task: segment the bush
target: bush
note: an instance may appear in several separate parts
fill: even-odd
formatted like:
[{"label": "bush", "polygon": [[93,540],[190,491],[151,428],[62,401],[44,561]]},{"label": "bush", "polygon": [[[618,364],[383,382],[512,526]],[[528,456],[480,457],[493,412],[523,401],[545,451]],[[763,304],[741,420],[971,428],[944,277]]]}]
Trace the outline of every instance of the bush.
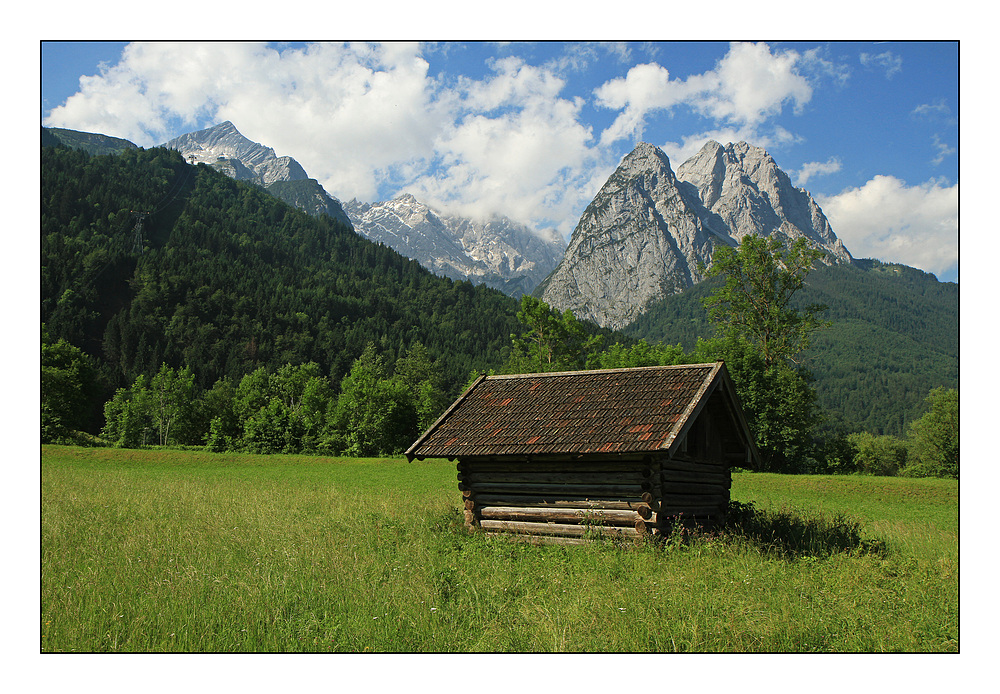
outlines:
[{"label": "bush", "polygon": [[848,435],[847,440],[853,450],[853,457],[854,469],[859,473],[884,476],[895,476],[907,463],[907,445],[903,440],[887,435],[875,435],[868,432],[859,432]]}]

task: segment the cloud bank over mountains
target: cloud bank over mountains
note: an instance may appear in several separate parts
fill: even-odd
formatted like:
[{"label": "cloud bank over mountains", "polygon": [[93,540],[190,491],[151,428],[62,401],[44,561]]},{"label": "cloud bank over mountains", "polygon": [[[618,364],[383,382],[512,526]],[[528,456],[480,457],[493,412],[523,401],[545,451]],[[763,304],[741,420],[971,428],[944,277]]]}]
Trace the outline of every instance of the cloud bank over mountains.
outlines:
[{"label": "cloud bank over mountains", "polygon": [[[781,161],[781,151],[804,140],[787,119],[809,113],[821,91],[843,89],[853,70],[885,72],[884,80],[897,80],[906,63],[890,50],[862,53],[853,67],[818,47],[805,50],[744,43],[730,44],[709,69],[673,71],[657,61],[657,46],[647,47],[640,62],[636,48],[619,44],[567,44],[560,54],[533,61],[501,46],[475,68],[461,71],[447,60],[452,44],[281,44],[164,42],[128,44],[117,64],[101,66],[99,74],[80,77],[80,90],[51,111],[43,124],[123,137],[148,148],[181,134],[229,120],[246,136],[296,160],[331,193],[343,200],[381,201],[407,191],[431,205],[473,218],[501,214],[534,227],[552,227],[568,237],[584,208],[635,142],[646,140],[665,150],[676,168],[709,141],[747,141],[770,150]],[[881,172],[834,195],[818,196],[836,232],[855,256],[875,255],[941,273],[954,269],[957,256],[957,182],[908,183]],[[800,165],[797,185],[812,184],[849,166],[844,154],[831,150],[824,160]],[[954,148],[941,139],[927,142],[927,161],[953,156]],[[947,104],[930,101],[913,109],[922,118],[945,115]],[[600,78],[581,89],[580,82],[603,65]],[[924,251],[898,255],[907,244],[928,246]]]}]

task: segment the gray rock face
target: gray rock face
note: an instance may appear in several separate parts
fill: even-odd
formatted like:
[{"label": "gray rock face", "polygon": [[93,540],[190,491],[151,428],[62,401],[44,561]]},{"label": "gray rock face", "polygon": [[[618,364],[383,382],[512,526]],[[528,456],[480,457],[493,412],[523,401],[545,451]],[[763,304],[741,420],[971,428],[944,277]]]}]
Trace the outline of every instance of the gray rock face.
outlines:
[{"label": "gray rock face", "polygon": [[503,217],[480,221],[439,213],[407,193],[387,202],[363,203],[353,200],[344,206],[357,232],[374,241],[385,244],[403,255],[415,259],[436,274],[490,286],[516,297],[529,292],[556,266],[563,254],[564,242],[554,231],[534,233],[525,226]]},{"label": "gray rock face", "polygon": [[745,234],[778,238],[787,243],[802,236],[827,253],[827,262],[853,262],[850,254],[833,232],[821,209],[807,192],[795,187],[764,150],[744,143],[724,146],[710,141],[699,153],[679,167],[675,177],[665,153],[650,144],[640,143],[623,161],[582,215],[560,265],[533,293],[558,310],[572,309],[578,318],[590,320],[604,327],[621,329],[636,319],[652,301],[683,290],[704,279],[702,267],[709,268],[713,252],[719,244],[735,246]]},{"label": "gray rock face", "polygon": [[572,309],[578,318],[590,320],[604,327],[621,328],[636,319],[650,302],[665,295],[675,293],[703,279],[699,266],[708,265],[715,247],[720,243],[731,245],[736,243],[707,212],[691,189],[682,187],[672,172],[667,156],[656,147],[643,142],[624,159],[583,214],[573,234],[562,262],[536,293],[548,304],[561,310]]},{"label": "gray rock face", "polygon": [[272,148],[253,142],[241,134],[231,122],[227,121],[210,128],[186,134],[165,143],[165,147],[178,150],[190,161],[216,166],[238,180],[249,180],[264,187],[276,181],[299,180],[309,178],[299,163],[287,156],[278,157]]},{"label": "gray rock face", "polygon": [[[167,142],[162,146],[180,151],[186,159],[194,163],[205,163],[237,180],[249,181],[266,189],[280,199],[314,216],[328,215],[349,226],[350,222],[339,200],[327,193],[315,179],[310,179],[301,165],[291,157],[285,156],[278,157],[272,148],[253,142],[241,134],[230,121],[212,127],[183,135]],[[297,185],[286,185],[290,182],[303,182]]]},{"label": "gray rock face", "polygon": [[764,237],[775,237],[786,243],[804,237],[815,247],[824,250],[829,256],[829,262],[852,262],[853,258],[834,233],[825,215],[809,193],[795,186],[765,150],[743,142],[723,145],[713,141],[708,143],[693,157],[677,168],[677,179],[693,185],[704,206],[724,223],[730,234],[737,240],[748,234]]}]

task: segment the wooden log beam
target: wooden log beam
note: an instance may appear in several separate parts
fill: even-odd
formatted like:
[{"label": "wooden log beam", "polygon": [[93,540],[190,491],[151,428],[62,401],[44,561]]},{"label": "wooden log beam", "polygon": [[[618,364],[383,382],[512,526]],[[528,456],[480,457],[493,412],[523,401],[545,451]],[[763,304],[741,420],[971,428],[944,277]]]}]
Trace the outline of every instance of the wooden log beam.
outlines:
[{"label": "wooden log beam", "polygon": [[589,456],[582,458],[578,455],[566,455],[562,456],[547,456],[543,458],[522,459],[502,458],[462,458],[457,465],[463,469],[471,471],[482,471],[535,470],[554,471],[577,470],[581,471],[624,470],[640,470],[650,466],[650,460],[644,457],[622,457],[615,455],[606,456],[602,459]]},{"label": "wooden log beam", "polygon": [[595,509],[572,509],[498,506],[483,506],[479,511],[481,519],[542,522],[549,523],[572,523],[584,525],[633,525],[642,519],[637,511],[627,510]]},{"label": "wooden log beam", "polygon": [[702,494],[698,495],[676,494],[664,494],[659,497],[660,506],[715,506],[723,504],[728,504],[729,499],[729,495],[725,493],[720,493],[716,494]]},{"label": "wooden log beam", "polygon": [[475,495],[475,503],[482,505],[533,507],[556,507],[563,508],[596,509],[636,510],[644,504],[640,498],[622,499],[598,499],[583,497],[525,495],[482,493]]},{"label": "wooden log beam", "polygon": [[654,489],[653,485],[648,482],[636,485],[556,484],[517,482],[502,482],[492,483],[480,482],[472,483],[460,482],[458,486],[461,491],[469,490],[478,494],[486,492],[493,493],[507,493],[546,496],[559,495],[569,495],[585,497],[626,498],[640,498],[642,493]]},{"label": "wooden log beam", "polygon": [[698,483],[707,483],[723,485],[727,485],[731,483],[731,475],[723,473],[693,472],[684,471],[662,470],[660,476],[663,483],[685,482]]},{"label": "wooden log beam", "polygon": [[676,470],[680,472],[706,472],[723,473],[729,469],[724,463],[716,463],[700,462],[692,460],[678,460],[676,458],[669,460],[660,460],[660,469],[665,470]]},{"label": "wooden log beam", "polygon": [[472,484],[477,483],[517,482],[555,484],[640,484],[649,482],[653,472],[647,469],[645,474],[639,471],[621,472],[514,472],[507,471],[487,472],[459,472],[457,478],[462,481]]},{"label": "wooden log beam", "polygon": [[727,492],[728,487],[722,485],[712,484],[704,484],[681,482],[669,482],[665,481],[661,488],[662,494],[723,494]]},{"label": "wooden log beam", "polygon": [[638,531],[633,527],[595,526],[587,526],[572,524],[545,523],[497,520],[484,520],[480,521],[482,529],[490,531],[498,531],[536,535],[559,535],[577,537],[584,537],[591,534],[597,534],[605,537],[618,535],[630,537],[635,537],[639,535]]}]

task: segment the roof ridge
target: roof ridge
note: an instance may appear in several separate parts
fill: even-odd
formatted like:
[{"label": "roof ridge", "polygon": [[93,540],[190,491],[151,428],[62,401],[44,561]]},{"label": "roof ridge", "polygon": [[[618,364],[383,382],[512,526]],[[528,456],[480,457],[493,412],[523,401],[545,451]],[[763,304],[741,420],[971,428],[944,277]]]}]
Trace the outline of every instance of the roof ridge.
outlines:
[{"label": "roof ridge", "polygon": [[548,377],[569,376],[591,374],[600,374],[657,370],[689,369],[698,368],[716,368],[722,361],[691,364],[659,365],[636,367],[622,367],[607,369],[591,369],[572,371],[561,371],[513,374],[499,374],[485,376],[486,380],[497,380]]}]

